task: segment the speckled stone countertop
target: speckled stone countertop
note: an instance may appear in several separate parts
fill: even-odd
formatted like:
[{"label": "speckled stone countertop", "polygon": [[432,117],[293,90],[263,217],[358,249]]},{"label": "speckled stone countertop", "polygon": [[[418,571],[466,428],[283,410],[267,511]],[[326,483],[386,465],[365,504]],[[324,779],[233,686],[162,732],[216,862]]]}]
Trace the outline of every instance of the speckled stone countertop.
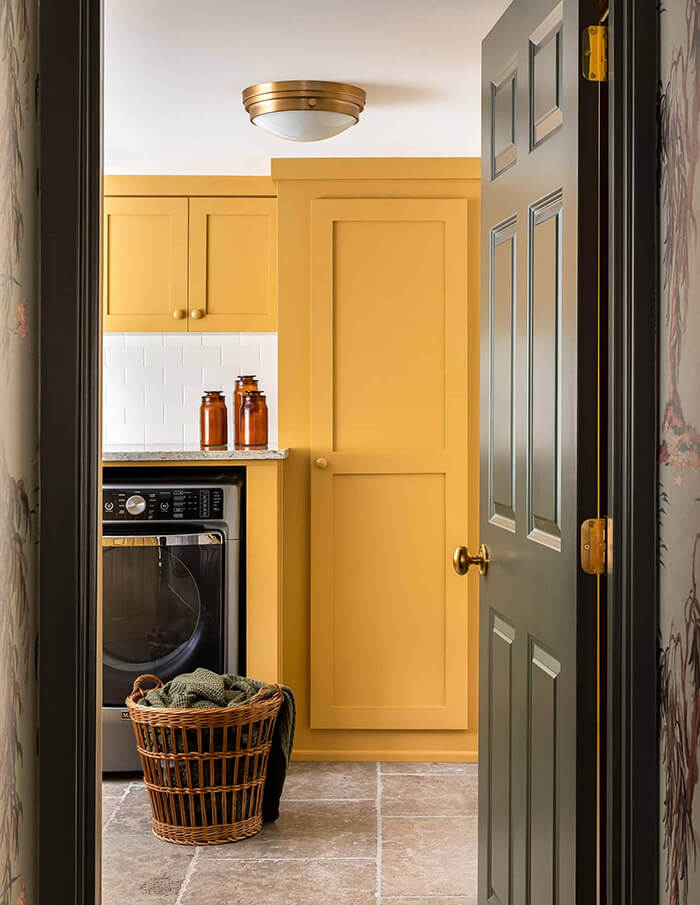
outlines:
[{"label": "speckled stone countertop", "polygon": [[102,458],[104,462],[121,462],[142,461],[157,462],[180,461],[196,461],[217,460],[221,461],[274,460],[287,459],[289,449],[241,450],[234,449],[214,450],[205,450],[195,447],[188,448],[182,445],[172,444],[150,444],[146,446],[138,444],[132,445],[125,444],[117,446],[104,445]]}]

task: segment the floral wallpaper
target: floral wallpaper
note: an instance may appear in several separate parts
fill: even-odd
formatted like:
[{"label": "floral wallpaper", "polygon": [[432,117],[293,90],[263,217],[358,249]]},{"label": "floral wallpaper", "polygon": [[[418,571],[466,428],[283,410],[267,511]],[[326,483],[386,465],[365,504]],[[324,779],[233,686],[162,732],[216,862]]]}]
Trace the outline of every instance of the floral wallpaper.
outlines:
[{"label": "floral wallpaper", "polygon": [[35,661],[36,634],[37,508],[38,339],[36,151],[37,139],[35,92],[37,53],[37,5],[31,0],[0,0],[0,780],[0,905],[33,905],[36,901],[36,702]]},{"label": "floral wallpaper", "polygon": [[700,837],[700,606],[697,598],[700,569],[700,243],[698,232],[700,185],[697,172],[700,153],[700,0],[664,0],[660,13],[661,41],[661,79],[659,100],[660,158],[661,295],[662,299],[659,476],[661,779],[662,830],[661,903],[672,905],[694,905],[700,901],[700,865],[697,860]]}]

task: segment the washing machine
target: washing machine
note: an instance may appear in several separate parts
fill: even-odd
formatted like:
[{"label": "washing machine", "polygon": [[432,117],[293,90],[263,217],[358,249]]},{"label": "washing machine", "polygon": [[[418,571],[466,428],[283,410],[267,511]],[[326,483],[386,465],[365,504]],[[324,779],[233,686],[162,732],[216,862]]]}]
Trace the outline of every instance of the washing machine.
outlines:
[{"label": "washing machine", "polygon": [[204,667],[219,672],[239,672],[241,643],[240,572],[241,546],[241,482],[213,483],[169,483],[144,475],[142,482],[106,483],[103,488],[103,526],[102,549],[103,577],[102,616],[103,652],[103,772],[140,770],[133,731],[124,702],[138,676],[151,673],[165,682],[181,673]]}]

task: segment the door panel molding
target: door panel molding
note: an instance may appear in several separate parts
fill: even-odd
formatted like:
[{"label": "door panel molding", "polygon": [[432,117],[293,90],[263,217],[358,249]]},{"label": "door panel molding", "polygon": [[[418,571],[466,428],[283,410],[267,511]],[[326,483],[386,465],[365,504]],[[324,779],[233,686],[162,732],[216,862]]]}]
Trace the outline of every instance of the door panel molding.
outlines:
[{"label": "door panel molding", "polygon": [[[528,226],[527,378],[528,384],[527,417],[528,421],[526,487],[527,530],[529,539],[557,551],[561,551],[562,411],[562,227],[563,195],[560,188],[529,206]],[[538,246],[538,231],[554,220],[544,240],[551,243],[549,248]],[[551,398],[546,398],[549,387]]]},{"label": "door panel molding", "polygon": [[558,735],[559,707],[558,680],[562,665],[531,636],[528,640],[528,710],[527,723],[528,753],[526,842],[527,854],[527,905],[559,905],[558,864],[559,829],[558,822],[559,782],[558,759],[559,739]]},{"label": "door panel molding", "polygon": [[488,774],[489,817],[487,851],[487,901],[493,905],[512,905],[513,843],[512,793],[513,675],[513,648],[516,636],[516,629],[491,609],[489,616],[490,622],[488,671],[490,684],[488,729],[490,756]]},{"label": "door panel molding", "polygon": [[[529,80],[530,151],[534,149],[563,124],[564,118],[562,106],[562,40],[563,2],[560,2],[530,36],[528,44],[529,54]],[[545,65],[544,55],[548,56],[545,63],[551,68],[549,72],[541,72]]]},{"label": "door panel molding", "polygon": [[[490,230],[489,307],[488,353],[490,362],[489,379],[489,411],[488,508],[491,523],[512,532],[516,530],[515,500],[516,496],[516,393],[515,380],[516,370],[517,278],[517,217],[513,216]],[[500,432],[507,435],[506,444],[510,452],[506,460],[498,469],[501,486],[497,489],[496,464],[494,460],[496,420],[500,421]],[[497,263],[497,256],[505,269],[500,281]],[[499,355],[496,348],[503,345],[503,353]],[[501,300],[501,292],[506,293]]]}]

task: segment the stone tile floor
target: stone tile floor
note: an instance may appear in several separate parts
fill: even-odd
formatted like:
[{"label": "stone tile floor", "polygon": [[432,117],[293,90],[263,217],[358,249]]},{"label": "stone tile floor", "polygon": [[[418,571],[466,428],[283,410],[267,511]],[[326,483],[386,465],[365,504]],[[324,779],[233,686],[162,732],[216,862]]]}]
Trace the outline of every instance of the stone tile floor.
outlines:
[{"label": "stone tile floor", "polygon": [[293,763],[287,778],[279,821],[265,826],[259,835],[235,844],[189,848],[160,841],[151,834],[148,798],[138,776],[106,778],[103,785],[103,905],[345,905],[476,905],[477,805],[477,765],[437,763]]}]

